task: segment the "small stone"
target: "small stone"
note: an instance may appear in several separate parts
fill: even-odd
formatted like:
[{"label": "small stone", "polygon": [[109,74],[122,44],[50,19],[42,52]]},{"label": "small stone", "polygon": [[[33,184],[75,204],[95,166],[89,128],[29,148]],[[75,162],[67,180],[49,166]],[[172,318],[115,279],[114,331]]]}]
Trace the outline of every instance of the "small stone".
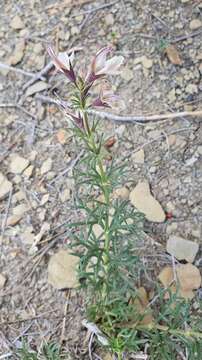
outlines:
[{"label": "small stone", "polygon": [[50,194],[49,196],[49,194],[45,194],[45,196],[44,194],[41,200],[40,205],[41,206],[45,205],[47,202],[48,202]]},{"label": "small stone", "polygon": [[128,200],[129,199],[129,195],[130,193],[128,189],[129,188],[123,187],[116,189],[113,193],[113,197],[116,198],[120,198],[124,200]]},{"label": "small stone", "polygon": [[153,60],[148,58],[145,56],[143,56],[142,59],[142,64],[144,68],[149,69],[153,66]]},{"label": "small stone", "polygon": [[33,173],[34,167],[35,166],[31,165],[29,166],[24,170],[23,175],[27,177],[28,178],[30,178],[31,177]]},{"label": "small stone", "polygon": [[48,267],[48,281],[51,285],[57,289],[75,288],[78,286],[77,275],[77,267],[79,262],[79,258],[75,256],[71,255],[71,250],[67,249],[66,251],[62,249],[52,256],[49,262]]},{"label": "small stone", "polygon": [[52,160],[53,159],[49,158],[48,159],[44,161],[41,167],[40,173],[42,174],[40,175],[43,175],[50,171],[52,167]]},{"label": "small stone", "polygon": [[39,92],[46,90],[49,86],[46,82],[40,81],[38,81],[27,89],[25,95],[27,97]]},{"label": "small stone", "polygon": [[108,13],[105,17],[105,22],[107,26],[110,26],[114,24],[114,16],[110,13]]},{"label": "small stone", "polygon": [[170,103],[172,103],[176,101],[176,91],[174,87],[168,94],[168,99]]},{"label": "small stone", "polygon": [[29,227],[27,227],[23,234],[21,236],[22,241],[27,244],[32,245],[35,239],[35,236],[33,232],[33,227],[31,226]]},{"label": "small stone", "polygon": [[144,214],[147,220],[157,222],[163,222],[165,219],[165,214],[161,206],[157,200],[151,195],[150,190],[149,183],[146,181],[142,181],[144,182],[139,182],[136,187],[132,190],[129,197],[131,202],[138,210]]},{"label": "small stone", "polygon": [[135,163],[143,164],[144,162],[145,155],[144,153],[144,149],[140,149],[140,150],[132,154],[132,159],[133,159]]},{"label": "small stone", "polygon": [[4,275],[0,273],[0,289],[4,289],[3,288],[5,284],[7,279],[6,278]]},{"label": "small stone", "polygon": [[59,195],[61,202],[64,203],[70,199],[71,195],[70,189],[66,188],[68,189],[63,190]]},{"label": "small stone", "polygon": [[191,263],[193,262],[199,249],[199,245],[195,242],[188,240],[182,238],[178,236],[174,235],[170,236],[167,242],[167,252],[176,257],[176,259],[181,260],[185,260]]},{"label": "small stone", "polygon": [[133,76],[133,71],[127,67],[124,67],[122,71],[121,72],[121,76],[125,81],[129,81],[133,79],[134,75]]},{"label": "small stone", "polygon": [[189,26],[191,30],[196,30],[202,26],[202,23],[200,19],[194,19],[190,22]]},{"label": "small stone", "polygon": [[28,211],[27,205],[25,204],[21,204],[17,205],[17,206],[13,208],[13,214],[16,215],[22,215],[26,212]]},{"label": "small stone", "polygon": [[172,134],[168,136],[168,142],[169,146],[171,146],[175,145],[176,141],[176,135],[174,134]]},{"label": "small stone", "polygon": [[19,30],[24,28],[24,25],[19,15],[15,15],[17,16],[13,16],[15,17],[11,20],[10,25],[14,30]]},{"label": "small stone", "polygon": [[7,179],[1,172],[0,174],[0,199],[1,199],[7,196],[11,190],[12,188],[12,183],[9,181]]},{"label": "small stone", "polygon": [[202,155],[202,145],[199,145],[197,149],[197,153],[200,155]]},{"label": "small stone", "polygon": [[14,174],[20,174],[27,168],[29,164],[29,160],[22,157],[17,154],[13,154],[11,157],[11,162],[9,167],[9,171]]},{"label": "small stone", "polygon": [[59,143],[63,145],[67,143],[70,136],[70,135],[65,129],[61,129],[56,133],[56,137],[59,142]]},{"label": "small stone", "polygon": [[21,40],[17,43],[16,44],[14,50],[10,58],[10,61],[9,61],[11,65],[15,65],[19,63],[23,58],[25,50],[25,41],[23,40]]},{"label": "small stone", "polygon": [[70,32],[71,30],[71,35],[73,36],[78,34],[79,32],[79,27],[77,26],[72,26]]},{"label": "small stone", "polygon": [[185,89],[186,93],[190,94],[194,94],[198,93],[198,90],[197,85],[193,84],[188,84]]}]

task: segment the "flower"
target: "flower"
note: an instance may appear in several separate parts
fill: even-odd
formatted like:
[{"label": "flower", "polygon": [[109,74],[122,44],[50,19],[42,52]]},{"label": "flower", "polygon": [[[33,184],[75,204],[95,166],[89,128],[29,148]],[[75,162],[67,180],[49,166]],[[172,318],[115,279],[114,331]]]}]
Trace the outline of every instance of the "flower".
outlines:
[{"label": "flower", "polygon": [[118,103],[119,103],[119,96],[114,94],[111,90],[101,90],[98,98],[93,101],[92,106],[97,107],[101,107],[116,108]]},{"label": "flower", "polygon": [[97,79],[106,75],[115,75],[120,73],[119,69],[125,59],[121,56],[115,56],[109,59],[107,59],[108,54],[112,51],[110,47],[105,47],[101,49],[100,49],[95,56],[91,64],[89,72],[87,76],[87,82],[91,82],[96,80]]},{"label": "flower", "polygon": [[72,65],[73,53],[69,58],[68,54],[64,53],[59,53],[59,55],[57,57],[53,49],[49,46],[47,49],[48,52],[57,70],[61,72],[72,82],[76,83],[76,78],[73,69]]},{"label": "flower", "polygon": [[78,128],[82,129],[84,128],[83,119],[82,115],[81,115],[79,111],[76,115],[71,112],[71,108],[69,108],[69,104],[65,101],[61,100],[63,99],[58,98],[56,101],[59,106],[63,109],[65,113],[75,124]]}]

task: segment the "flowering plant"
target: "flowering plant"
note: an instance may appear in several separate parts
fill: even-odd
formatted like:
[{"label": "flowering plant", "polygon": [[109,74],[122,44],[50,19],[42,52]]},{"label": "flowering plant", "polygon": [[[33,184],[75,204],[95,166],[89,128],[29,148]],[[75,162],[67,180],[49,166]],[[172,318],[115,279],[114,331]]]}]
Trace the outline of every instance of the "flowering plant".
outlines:
[{"label": "flowering plant", "polygon": [[[78,189],[77,200],[77,207],[85,219],[68,225],[72,230],[72,244],[73,254],[80,258],[79,271],[78,275],[81,287],[85,290],[86,307],[89,324],[85,322],[97,335],[99,341],[110,349],[116,358],[122,359],[125,351],[140,351],[148,343],[151,359],[162,360],[162,348],[166,359],[175,359],[171,357],[175,348],[172,342],[173,338],[185,344],[188,336],[199,338],[198,334],[193,332],[188,334],[178,329],[181,325],[183,316],[187,316],[187,305],[183,303],[178,304],[175,308],[171,308],[172,303],[161,306],[161,310],[155,320],[149,304],[142,305],[143,292],[136,288],[138,274],[144,268],[133,246],[138,243],[143,236],[143,215],[139,213],[129,205],[127,200],[114,198],[114,189],[119,186],[125,173],[124,167],[116,164],[112,157],[106,154],[107,144],[104,134],[99,135],[98,123],[89,119],[88,110],[94,107],[101,107],[110,108],[120,103],[119,97],[113,93],[108,83],[102,83],[110,75],[118,75],[124,60],[122,56],[114,56],[109,58],[111,51],[110,47],[105,47],[97,52],[85,74],[77,74],[73,66],[73,58],[62,55],[56,56],[52,48],[47,48],[56,69],[60,72],[70,81],[73,89],[69,103],[59,99],[58,103],[71,121],[75,135],[75,139],[79,139],[79,146],[83,145],[85,149],[85,155],[80,161],[80,167],[74,171]],[[92,89],[98,85],[102,86],[96,98],[92,95]],[[163,297],[161,292],[158,300],[163,302]],[[161,325],[166,316],[167,318],[166,325]],[[194,354],[195,346],[190,356]]]}]

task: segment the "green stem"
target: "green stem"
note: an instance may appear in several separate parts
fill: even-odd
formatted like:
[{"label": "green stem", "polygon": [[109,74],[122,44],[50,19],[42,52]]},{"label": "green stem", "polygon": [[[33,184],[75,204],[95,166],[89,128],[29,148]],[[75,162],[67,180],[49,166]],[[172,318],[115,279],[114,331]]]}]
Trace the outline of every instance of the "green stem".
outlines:
[{"label": "green stem", "polygon": [[168,328],[170,327],[157,324],[149,324],[147,325],[137,326],[137,330],[143,331],[146,330],[152,331],[153,330],[158,330],[162,331],[167,332],[173,335],[181,335],[187,337],[191,337],[198,338],[202,339],[202,333],[193,331],[194,330],[188,330],[184,331],[179,329],[170,329]]},{"label": "green stem", "polygon": [[[103,257],[104,269],[106,274],[108,273],[109,253],[110,246],[109,227],[109,215],[110,199],[108,186],[106,173],[104,169],[103,163],[99,153],[97,153],[97,149],[95,141],[94,135],[91,130],[88,122],[88,118],[87,114],[84,110],[83,112],[84,122],[84,126],[87,136],[90,149],[94,152],[97,157],[97,161],[99,169],[99,171],[101,179],[102,188],[105,201],[107,212],[105,220],[104,235],[104,250]],[[103,286],[103,292],[102,290],[103,298],[106,298],[107,287],[106,286],[106,281]]]}]

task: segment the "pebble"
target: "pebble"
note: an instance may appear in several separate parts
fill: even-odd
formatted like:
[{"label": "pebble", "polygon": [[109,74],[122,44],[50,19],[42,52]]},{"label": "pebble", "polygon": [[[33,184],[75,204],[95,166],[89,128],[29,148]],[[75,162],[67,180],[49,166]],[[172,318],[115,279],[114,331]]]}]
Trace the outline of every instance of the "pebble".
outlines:
[{"label": "pebble", "polygon": [[108,13],[105,17],[105,22],[107,26],[110,26],[114,24],[114,16],[110,13]]},{"label": "pebble", "polygon": [[46,82],[40,81],[37,82],[31,86],[26,90],[25,97],[27,97],[39,92],[46,90],[49,86]]},{"label": "pebble", "polygon": [[23,59],[25,50],[25,42],[24,40],[20,40],[20,41],[16,43],[14,50],[11,56],[10,57],[9,61],[11,65],[15,65],[19,63]]},{"label": "pebble", "polygon": [[167,252],[176,257],[176,259],[181,260],[185,260],[191,263],[193,263],[194,260],[199,249],[199,245],[195,242],[188,240],[178,236],[172,235],[168,239],[166,248]]},{"label": "pebble", "polygon": [[48,266],[48,281],[54,288],[58,289],[73,288],[77,287],[78,283],[77,278],[77,272],[76,270],[78,265],[79,259],[79,258],[70,254],[71,250],[65,250],[61,249],[55,254],[51,257]]},{"label": "pebble", "polygon": [[150,191],[149,183],[145,180],[146,181],[140,182],[138,183],[136,187],[132,190],[129,197],[131,202],[138,210],[144,214],[147,220],[155,222],[164,222],[165,220],[165,214],[161,206],[157,200],[153,197]]},{"label": "pebble", "polygon": [[70,199],[71,195],[70,189],[66,188],[68,189],[64,189],[61,193],[60,191],[59,197],[62,203],[64,203]]},{"label": "pebble", "polygon": [[136,163],[143,164],[145,159],[144,149],[140,149],[140,150],[132,154],[132,156],[131,156],[133,161]]},{"label": "pebble", "polygon": [[202,26],[202,21],[199,19],[194,19],[190,22],[189,26],[191,30],[196,30]]},{"label": "pebble", "polygon": [[52,160],[53,159],[49,158],[48,159],[44,161],[41,167],[40,173],[42,174],[40,175],[43,175],[50,171],[52,167]]},{"label": "pebble", "polygon": [[21,19],[19,15],[15,15],[17,16],[13,16],[15,17],[11,20],[10,25],[14,30],[19,30],[24,28],[24,24]]},{"label": "pebble", "polygon": [[120,198],[124,200],[128,200],[129,199],[129,195],[130,193],[128,189],[128,187],[127,189],[124,185],[124,187],[118,188],[115,190],[114,189],[113,196],[115,198]]},{"label": "pebble", "polygon": [[186,93],[191,94],[193,94],[198,93],[198,89],[197,85],[193,84],[188,84],[185,89]]},{"label": "pebble", "polygon": [[121,77],[126,81],[129,81],[133,79],[134,75],[133,76],[133,71],[129,68],[128,67],[124,67],[121,73]]},{"label": "pebble", "polygon": [[12,183],[8,180],[7,179],[1,172],[0,175],[0,199],[2,199],[8,195],[12,188]]},{"label": "pebble", "polygon": [[27,168],[29,164],[29,160],[22,157],[17,154],[13,154],[11,157],[11,162],[9,167],[9,171],[14,174],[20,174]]},{"label": "pebble", "polygon": [[4,275],[0,273],[0,289],[4,289],[3,288],[5,284],[7,279],[6,278]]}]

